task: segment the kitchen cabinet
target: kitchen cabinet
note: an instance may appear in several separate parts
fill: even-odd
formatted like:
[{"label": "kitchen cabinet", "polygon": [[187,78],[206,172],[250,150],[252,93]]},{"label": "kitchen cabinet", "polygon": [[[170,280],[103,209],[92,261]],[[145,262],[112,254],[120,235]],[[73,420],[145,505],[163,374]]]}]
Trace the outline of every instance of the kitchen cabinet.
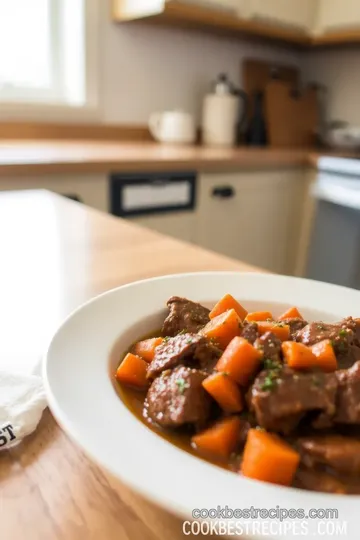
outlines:
[{"label": "kitchen cabinet", "polygon": [[196,213],[192,211],[182,211],[180,212],[175,212],[167,214],[129,218],[126,218],[138,224],[156,231],[176,238],[187,242],[194,243],[196,242]]},{"label": "kitchen cabinet", "polygon": [[55,175],[33,176],[4,178],[0,178],[0,191],[11,190],[38,189],[45,189],[63,195],[68,196],[85,204],[96,209],[106,212],[108,211],[108,181],[106,175],[73,175],[69,174],[65,175]]},{"label": "kitchen cabinet", "polygon": [[246,0],[186,0],[187,3],[210,8],[229,11],[241,12],[241,11]]},{"label": "kitchen cabinet", "polygon": [[319,0],[316,27],[317,34],[327,31],[350,28],[360,28],[360,4],[359,0]]},{"label": "kitchen cabinet", "polygon": [[[126,23],[133,20],[143,20],[148,23],[162,24],[168,26],[191,28],[202,30],[212,31],[217,34],[222,33],[228,36],[237,36],[242,39],[247,35],[260,37],[292,45],[307,47],[311,45],[311,37],[303,30],[307,25],[307,9],[313,5],[314,0],[263,0],[261,14],[268,18],[267,3],[272,5],[271,13],[273,19],[286,22],[276,25],[267,23],[257,19],[251,20],[246,15],[259,11],[255,2],[255,10],[251,8],[251,3],[259,0],[226,0],[225,4],[220,0],[210,0],[211,5],[206,2],[187,0],[112,0],[112,12],[114,21]],[[214,14],[214,5],[235,7],[237,14],[220,9]],[[278,3],[283,7],[281,19],[277,17],[278,11],[276,7]],[[293,11],[298,15],[292,16]]]},{"label": "kitchen cabinet", "polygon": [[291,274],[295,272],[298,241],[305,194],[304,170],[277,170],[275,171],[244,171],[240,173],[216,174],[201,174],[199,183],[197,243],[204,247],[264,268],[274,272]]},{"label": "kitchen cabinet", "polygon": [[245,10],[248,17],[271,22],[272,24],[291,27],[300,28],[308,31],[312,30],[316,13],[316,1],[312,0],[246,0]]}]

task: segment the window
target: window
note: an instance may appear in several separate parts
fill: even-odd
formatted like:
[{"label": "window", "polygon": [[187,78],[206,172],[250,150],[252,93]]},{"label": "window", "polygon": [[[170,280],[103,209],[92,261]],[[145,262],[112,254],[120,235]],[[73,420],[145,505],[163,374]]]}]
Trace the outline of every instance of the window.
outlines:
[{"label": "window", "polygon": [[0,0],[0,101],[15,104],[23,103],[76,106],[81,107],[88,105],[93,97],[89,88],[89,50],[88,46],[89,37],[88,16],[89,0]]}]

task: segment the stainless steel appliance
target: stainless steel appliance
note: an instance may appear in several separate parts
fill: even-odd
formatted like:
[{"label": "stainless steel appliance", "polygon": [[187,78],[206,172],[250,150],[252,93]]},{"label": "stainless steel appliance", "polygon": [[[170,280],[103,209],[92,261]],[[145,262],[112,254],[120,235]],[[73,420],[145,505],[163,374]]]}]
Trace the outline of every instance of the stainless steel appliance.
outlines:
[{"label": "stainless steel appliance", "polygon": [[316,181],[312,189],[312,195],[317,199],[316,210],[308,257],[307,272],[307,277],[354,288],[360,289],[360,160],[340,158],[330,158],[326,157],[319,160],[319,173]]}]

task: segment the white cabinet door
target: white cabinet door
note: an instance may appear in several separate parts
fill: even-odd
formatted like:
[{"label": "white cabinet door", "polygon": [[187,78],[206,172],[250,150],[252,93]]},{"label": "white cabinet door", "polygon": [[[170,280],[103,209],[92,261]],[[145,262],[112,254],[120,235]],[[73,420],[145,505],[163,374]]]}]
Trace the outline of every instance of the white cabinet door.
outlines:
[{"label": "white cabinet door", "polygon": [[320,33],[329,30],[354,27],[360,27],[360,0],[319,0],[318,16],[317,21],[317,32]]},{"label": "white cabinet door", "polygon": [[[292,274],[295,269],[297,246],[304,195],[304,172],[300,170],[284,170],[280,171],[248,172],[223,174],[205,174],[200,177],[197,244],[207,248],[275,272]],[[221,198],[218,193],[231,196]]]},{"label": "white cabinet door", "polygon": [[40,189],[44,189],[66,196],[72,197],[89,206],[104,212],[109,212],[108,179],[106,175],[96,174],[89,174],[85,175],[81,174],[72,175],[68,174],[64,175],[55,174],[51,175],[41,175],[35,176],[0,178],[0,191],[9,190]]},{"label": "white cabinet door", "polygon": [[249,16],[265,20],[275,24],[297,27],[302,29],[311,30],[314,24],[316,11],[316,4],[317,0],[247,0],[246,10]]},{"label": "white cabinet door", "polygon": [[138,224],[161,233],[167,235],[189,242],[195,242],[196,238],[196,213],[191,211],[171,213],[168,214],[147,216],[131,218],[130,219]]}]

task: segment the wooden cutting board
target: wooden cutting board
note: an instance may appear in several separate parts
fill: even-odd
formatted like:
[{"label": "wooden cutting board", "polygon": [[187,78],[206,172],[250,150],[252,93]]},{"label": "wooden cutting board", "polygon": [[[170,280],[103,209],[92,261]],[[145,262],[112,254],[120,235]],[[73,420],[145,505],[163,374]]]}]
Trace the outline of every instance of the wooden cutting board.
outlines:
[{"label": "wooden cutting board", "polygon": [[276,80],[268,82],[265,91],[265,97],[264,101],[265,115],[267,120],[268,138],[269,145],[280,147],[308,147],[314,145],[315,133],[320,120],[320,115],[317,91],[314,87],[308,87],[300,94],[295,93],[291,84]]},{"label": "wooden cutting board", "polygon": [[245,59],[242,64],[242,73],[243,87],[249,98],[248,116],[251,117],[253,109],[253,97],[254,93],[259,91],[264,92],[268,83],[273,80],[275,75],[277,80],[288,82],[293,88],[298,88],[300,83],[300,74],[299,70],[296,66],[286,65],[254,59]]}]

